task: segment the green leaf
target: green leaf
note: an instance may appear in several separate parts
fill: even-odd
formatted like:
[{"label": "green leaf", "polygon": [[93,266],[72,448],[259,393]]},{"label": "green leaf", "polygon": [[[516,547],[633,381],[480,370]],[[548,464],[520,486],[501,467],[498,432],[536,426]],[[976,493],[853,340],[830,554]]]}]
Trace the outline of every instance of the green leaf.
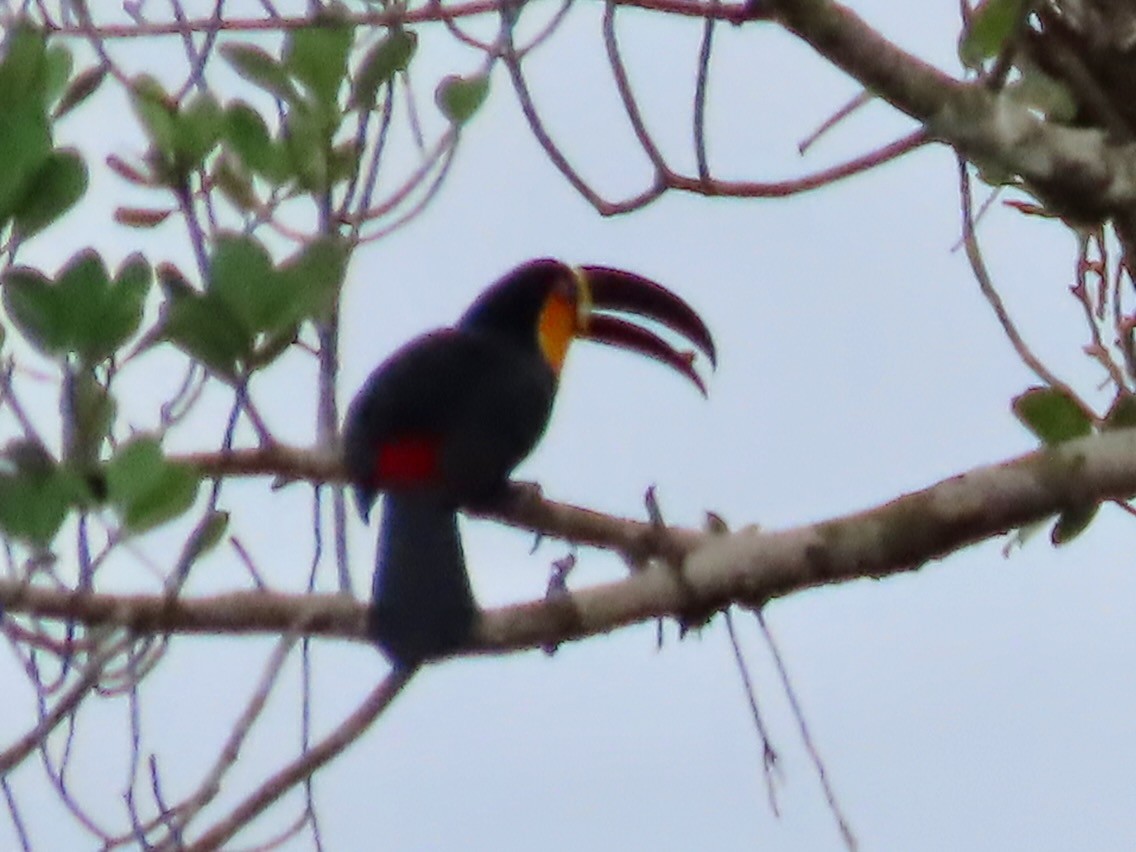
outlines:
[{"label": "green leaf", "polygon": [[47,47],[45,55],[45,79],[44,83],[46,103],[54,102],[63,92],[71,75],[73,64],[71,53],[64,45],[52,44]]},{"label": "green leaf", "polygon": [[184,514],[194,504],[199,484],[199,476],[188,466],[170,463],[164,458],[158,441],[144,436],[134,440],[120,449],[107,465],[106,478],[109,498],[115,505],[128,530],[135,532],[141,532]]},{"label": "green leaf", "polygon": [[299,94],[282,64],[261,48],[246,44],[227,44],[220,47],[220,52],[233,67],[239,75],[283,101],[294,103],[300,100]]},{"label": "green leaf", "polygon": [[16,226],[24,237],[30,237],[55,222],[81,199],[88,187],[88,175],[85,163],[80,154],[74,149],[59,149],[49,156],[31,181],[22,201],[14,208],[13,213]]},{"label": "green leaf", "polygon": [[449,75],[440,82],[435,93],[435,101],[445,117],[452,123],[459,126],[469,121],[486,100],[489,86],[489,79],[487,74],[479,74],[468,77],[462,77],[458,75]]},{"label": "green leaf", "polygon": [[1092,432],[1093,420],[1077,400],[1061,390],[1053,388],[1035,387],[1016,397],[1012,403],[1013,411],[1023,425],[1048,446],[1088,435]]},{"label": "green leaf", "polygon": [[189,170],[198,167],[220,140],[224,125],[224,118],[220,105],[210,93],[199,93],[176,115],[176,153],[179,165],[182,170]]},{"label": "green leaf", "polygon": [[20,438],[9,441],[0,453],[0,472],[10,475],[46,476],[56,468],[56,461],[47,449],[36,440]]},{"label": "green leaf", "polygon": [[21,332],[35,348],[48,355],[58,355],[66,352],[70,334],[70,326],[65,307],[60,305],[56,291],[49,280],[40,271],[25,267],[13,267],[4,274],[0,288],[5,309]]},{"label": "green leaf", "polygon": [[3,278],[3,296],[5,306],[19,328],[38,349],[49,355],[79,354],[87,365],[97,364],[111,355],[138,330],[151,277],[149,267],[140,255],[134,255],[125,263],[113,286],[100,256],[91,248],[73,255],[53,283],[38,271],[23,267],[13,268]]},{"label": "green leaf", "polygon": [[389,82],[395,74],[406,70],[416,50],[417,44],[417,36],[414,32],[399,28],[395,28],[368,50],[355,77],[348,107],[366,110],[372,109],[376,102],[378,89]]},{"label": "green leaf", "polygon": [[291,171],[303,189],[310,192],[324,192],[329,188],[328,171],[328,155],[330,144],[329,129],[316,111],[296,106],[287,116],[284,140]]},{"label": "green leaf", "polygon": [[335,303],[344,276],[347,252],[342,241],[331,238],[315,240],[278,268],[274,268],[267,250],[253,237],[230,235],[216,241],[207,291],[221,300],[251,335],[294,336],[293,327],[306,319],[325,315]]},{"label": "green leaf", "polygon": [[0,162],[0,227],[10,218],[14,209],[23,201],[30,185],[51,155],[51,138],[47,116],[30,93],[19,95],[0,91]]},{"label": "green leaf", "polygon": [[102,258],[92,248],[76,254],[59,274],[56,285],[58,297],[68,316],[68,348],[80,355],[87,364],[96,364],[112,355],[137,329],[140,323],[143,303],[149,284],[149,268],[138,254],[129,261],[134,270],[121,285],[113,285]]},{"label": "green leaf", "polygon": [[156,79],[148,75],[140,75],[132,81],[130,91],[131,105],[142,124],[153,147],[166,162],[173,162],[177,153],[178,137],[177,111],[175,102]]},{"label": "green leaf", "polygon": [[1111,430],[1136,427],[1136,396],[1126,391],[1121,391],[1106,414],[1102,424],[1102,430]]},{"label": "green leaf", "polygon": [[968,26],[964,30],[958,48],[959,58],[966,67],[977,70],[981,68],[984,61],[997,55],[1014,30],[1023,13],[1023,0],[984,0],[972,13]]},{"label": "green leaf", "polygon": [[282,315],[287,312],[289,294],[283,293],[277,285],[276,275],[270,255],[261,243],[251,236],[241,235],[228,235],[217,239],[210,262],[210,273],[207,290],[221,299],[251,333],[277,329]]},{"label": "green leaf", "polygon": [[39,546],[48,546],[61,527],[71,505],[73,488],[68,479],[54,472],[41,476],[0,475],[0,527],[6,535]]},{"label": "green leaf", "polygon": [[5,448],[0,461],[0,529],[8,536],[42,547],[48,545],[57,533],[79,491],[74,477],[61,470],[48,452],[40,445],[26,441],[14,441]]},{"label": "green leaf", "polygon": [[121,288],[140,289],[143,297],[148,289],[153,277],[149,261],[140,253],[134,253],[127,257],[116,272],[114,280],[116,287]]},{"label": "green leaf", "polygon": [[250,371],[258,370],[271,364],[293,344],[297,341],[299,333],[299,323],[284,328],[277,332],[267,334],[259,341],[248,359],[248,367]]},{"label": "green leaf", "polygon": [[228,201],[241,212],[250,212],[258,208],[259,200],[255,190],[251,176],[244,168],[242,164],[235,162],[233,157],[223,156],[218,161],[212,173],[212,180]]},{"label": "green leaf", "polygon": [[246,167],[275,185],[280,185],[288,179],[289,172],[283,147],[274,142],[263,118],[249,104],[238,102],[229,106],[225,112],[224,133],[226,141]]},{"label": "green leaf", "polygon": [[86,249],[73,256],[57,277],[55,288],[60,309],[66,318],[66,348],[82,355],[86,363],[97,363],[114,352],[113,347],[108,350],[103,346],[103,315],[111,290],[109,275],[101,256],[92,249]]},{"label": "green leaf", "polygon": [[96,363],[114,353],[138,332],[142,321],[145,304],[153,279],[153,272],[147,259],[139,253],[134,253],[127,258],[118,269],[113,283],[104,296],[93,328],[85,328],[83,350],[90,363]]},{"label": "green leaf", "polygon": [[0,112],[5,112],[15,100],[34,104],[37,112],[46,113],[48,76],[47,40],[43,32],[23,21],[8,29],[3,40],[3,58],[0,62]]},{"label": "green leaf", "polygon": [[204,364],[221,377],[231,379],[237,377],[239,365],[248,359],[253,347],[252,334],[236,316],[228,305],[215,294],[178,293],[167,288],[170,296],[161,328],[161,337]]},{"label": "green leaf", "polygon": [[109,69],[101,64],[87,69],[74,78],[64,92],[55,108],[53,115],[57,119],[62,117],[77,107],[94,94],[106,79]]},{"label": "green leaf", "polygon": [[284,54],[285,66],[312,94],[323,107],[335,107],[338,93],[347,74],[347,59],[352,43],[354,29],[342,22],[341,15],[324,10],[309,25],[291,32],[286,40]]},{"label": "green leaf", "polygon": [[344,243],[334,238],[326,237],[311,242],[283,265],[280,271],[281,289],[287,293],[289,309],[287,315],[278,327],[282,328],[306,319],[316,319],[325,317],[335,304],[341,289],[346,270],[348,251]]},{"label": "green leaf", "polygon": [[1096,515],[1099,509],[1099,503],[1093,503],[1068,509],[1061,513],[1053,527],[1050,534],[1051,542],[1054,546],[1060,546],[1068,543],[1081,534],[1089,525]]},{"label": "green leaf", "polygon": [[359,150],[354,140],[350,140],[332,148],[327,155],[327,168],[329,183],[333,185],[349,180],[357,172],[359,165]]}]

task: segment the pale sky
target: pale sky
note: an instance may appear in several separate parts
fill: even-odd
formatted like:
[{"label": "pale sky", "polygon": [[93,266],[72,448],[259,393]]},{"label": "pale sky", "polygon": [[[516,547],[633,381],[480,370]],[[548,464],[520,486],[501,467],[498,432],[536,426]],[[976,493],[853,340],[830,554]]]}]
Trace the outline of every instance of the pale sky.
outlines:
[{"label": "pale sky", "polygon": [[[447,187],[419,221],[355,256],[346,299],[342,383],[345,403],[373,366],[413,333],[453,321],[480,289],[517,262],[539,255],[630,268],[672,287],[700,310],[717,337],[720,364],[706,400],[659,367],[581,343],[572,353],[548,436],[517,476],[539,481],[548,496],[623,515],[643,516],[643,490],[656,483],[667,520],[693,526],[711,509],[736,526],[789,527],[863,509],[971,468],[1031,451],[1035,442],[1010,414],[1009,400],[1034,382],[1003,337],[960,252],[955,159],[945,148],[928,148],[872,174],[793,200],[737,201],[671,196],[628,218],[599,218],[553,170],[524,125],[503,71],[496,72],[489,103],[468,129]],[[1087,535],[1058,552],[1041,536],[1005,559],[996,540],[901,577],[806,591],[766,608],[840,804],[863,850],[1118,850],[1136,848],[1130,606],[1136,581],[1122,549],[1129,520],[1107,507]],[[749,613],[736,613],[765,718],[781,756],[780,820],[769,812],[755,734],[721,619],[680,643],[672,626],[660,651],[651,624],[564,646],[558,653],[448,662],[425,670],[360,742],[316,779],[328,850],[810,850],[843,848],[768,654]],[[722,176],[764,178],[807,173],[890,140],[911,128],[885,106],[871,105],[799,160],[795,144],[858,91],[787,34],[756,25],[721,29],[712,85],[711,159]],[[182,638],[142,690],[148,736],[163,758],[171,797],[195,785],[258,677],[271,644],[262,640]],[[995,280],[1037,353],[1091,400],[1102,375],[1081,353],[1086,330],[1070,295],[1074,241],[1062,227],[995,206],[980,230]],[[563,30],[531,62],[538,100],[573,156],[614,196],[641,187],[647,171],[611,107],[610,76],[602,60],[598,4],[580,4]],[[691,163],[687,113],[699,26],[627,10],[620,17],[631,72],[666,150]],[[275,583],[303,589],[311,552],[309,493],[250,481],[227,491],[242,540]],[[487,522],[464,522],[466,557],[482,604],[538,598],[563,545],[547,541],[531,556],[531,537]],[[108,701],[82,718],[74,783],[113,813],[122,807],[117,770],[126,757],[124,701]],[[317,642],[315,720],[323,733],[354,707],[386,671],[377,651]],[[922,4],[916,12],[879,0],[854,6],[910,50],[955,73],[956,3]],[[295,753],[297,691],[286,687],[242,756],[219,814]],[[309,365],[253,385],[264,413],[289,441],[310,440]],[[31,761],[12,777],[34,838],[59,838],[50,848],[89,848],[58,813]],[[146,235],[77,218],[68,238],[124,255],[138,245],[181,257],[183,234],[172,224]],[[65,127],[65,137],[127,139],[130,125],[89,109]],[[246,581],[226,548],[198,567],[200,589],[237,587]],[[353,518],[350,531],[356,589],[368,588],[375,533]],[[584,549],[575,585],[618,578],[623,569],[614,558]],[[472,53],[443,49],[421,68],[427,94],[432,73],[474,69]],[[296,795],[238,839],[245,848],[299,813]],[[29,706],[0,703],[5,741],[30,724]],[[28,255],[54,269],[55,246],[36,245]],[[116,177],[98,181],[96,191],[129,197]],[[0,849],[13,847],[11,827],[0,818]],[[157,539],[142,538],[140,549],[163,558]]]}]

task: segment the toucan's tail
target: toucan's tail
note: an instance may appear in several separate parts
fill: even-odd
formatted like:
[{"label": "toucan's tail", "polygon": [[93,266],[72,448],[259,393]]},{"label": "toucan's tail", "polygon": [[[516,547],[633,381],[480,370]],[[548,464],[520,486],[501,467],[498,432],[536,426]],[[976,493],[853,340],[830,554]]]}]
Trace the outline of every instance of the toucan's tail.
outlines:
[{"label": "toucan's tail", "polygon": [[373,600],[368,619],[369,633],[397,666],[409,667],[429,658],[446,654],[464,647],[470,639],[477,612],[467,573],[454,508],[426,495],[388,493],[383,499],[376,568],[373,581]]}]

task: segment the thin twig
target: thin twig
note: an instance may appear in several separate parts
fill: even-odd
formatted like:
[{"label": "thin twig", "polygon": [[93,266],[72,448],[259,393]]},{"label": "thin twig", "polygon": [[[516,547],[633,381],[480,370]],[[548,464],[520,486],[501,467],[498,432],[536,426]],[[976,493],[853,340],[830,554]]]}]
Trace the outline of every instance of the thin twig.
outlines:
[{"label": "thin twig", "polygon": [[[709,81],[709,67],[711,58],[715,19],[709,14],[704,23],[698,61],[693,114],[693,128],[696,159],[699,178],[703,181],[709,181],[711,177],[706,147],[705,126],[706,103]],[[709,7],[712,9],[718,5],[719,0],[710,0]]]},{"label": "thin twig", "polygon": [[775,663],[785,693],[798,724],[802,739],[815,768],[830,810],[837,822],[844,843],[849,852],[854,852],[858,847],[858,843],[842,810],[828,779],[826,770],[819,752],[814,743],[802,708],[781,654],[770,629],[765,621],[763,613],[760,609],[755,611],[755,616],[763,633]]},{"label": "thin twig", "polygon": [[0,773],[0,788],[3,792],[12,824],[23,852],[31,852],[32,846],[11,787],[8,775]]},{"label": "thin twig", "polygon": [[236,764],[240,751],[265,707],[287,659],[298,638],[298,632],[290,632],[279,641],[267,661],[259,681],[240,716],[234,723],[226,741],[210,769],[194,791],[179,805],[173,809],[174,818],[171,823],[169,836],[155,846],[155,852],[182,848],[184,833],[193,819],[220,793],[223,779]]},{"label": "thin twig", "polygon": [[79,704],[98,683],[108,662],[127,647],[132,640],[128,637],[107,643],[86,662],[78,679],[35,726],[0,754],[0,777],[6,776],[35,750],[45,745],[49,734],[61,723],[71,716]]},{"label": "thin twig", "polygon": [[653,166],[657,175],[664,176],[670,173],[670,169],[647,128],[620,53],[615,28],[615,13],[618,5],[612,0],[606,0],[602,25],[605,48],[614,77],[618,94],[637,140]]},{"label": "thin twig", "polygon": [[711,180],[707,181],[674,173],[667,174],[663,180],[664,187],[712,197],[759,198],[773,198],[786,197],[822,188],[881,166],[923,146],[931,141],[924,130],[917,130],[887,145],[849,161],[799,178],[771,182]]},{"label": "thin twig", "polygon": [[508,37],[502,59],[508,71],[523,114],[534,136],[553,164],[574,189],[582,196],[602,215],[611,216],[640,209],[661,196],[666,186],[660,181],[645,191],[619,202],[611,202],[600,196],[572,165],[546,129],[540,117],[530,90],[521,69],[521,61],[513,43],[511,29],[506,31]]},{"label": "thin twig", "polygon": [[239,831],[291,789],[338,755],[355,741],[386,709],[411,679],[418,669],[396,669],[372,691],[359,707],[330,734],[286,767],[271,777],[224,818],[195,842],[187,847],[188,852],[204,852],[221,848]]},{"label": "thin twig", "polygon": [[798,145],[798,152],[803,155],[825,134],[862,107],[871,102],[876,97],[866,90],[859,93],[825,120],[817,129],[803,139]]},{"label": "thin twig", "polygon": [[732,615],[732,608],[726,608],[723,613],[731,646],[755,727],[762,745],[762,769],[771,811],[775,816],[780,817],[780,813],[777,796],[775,772],[778,768],[779,756],[773,747],[758,706],[754,686],[740,646]]},{"label": "thin twig", "polygon": [[993,284],[984,262],[974,229],[971,188],[969,170],[965,159],[959,154],[957,158],[959,170],[963,244],[973,273],[981,291],[989,303],[1012,346],[1026,366],[1030,369],[1048,386],[1061,389],[1072,399],[1080,399],[1069,385],[1062,381],[1041,362],[1025,342],[1011,318],[1005,305]]},{"label": "thin twig", "polygon": [[[1090,342],[1083,351],[1100,364],[1119,391],[1127,388],[1124,373],[1104,343],[1100,328],[1108,292],[1106,273],[1103,268],[1104,261],[1097,265],[1089,260],[1088,254],[1092,241],[1091,235],[1082,235],[1079,240],[1080,246],[1076,268],[1076,282],[1069,290],[1081,307],[1089,330]],[[1098,284],[1098,303],[1094,305],[1092,289],[1089,283],[1090,272],[1095,272]],[[1103,252],[1103,245],[1098,234],[1098,242]]]},{"label": "thin twig", "polygon": [[[229,18],[219,23],[212,17],[190,19],[183,22],[173,21],[83,26],[49,24],[52,33],[57,36],[82,37],[96,36],[103,39],[134,39],[161,36],[181,36],[186,33],[207,32],[220,29],[227,33],[244,32],[286,32],[311,26],[311,16],[268,15],[263,18]],[[432,2],[411,10],[400,4],[393,4],[384,10],[342,15],[343,25],[370,28],[438,22],[498,13],[508,3],[501,0],[470,0],[470,2],[447,4]],[[708,13],[706,4],[700,0],[616,0],[620,6],[632,7],[672,16],[704,19]],[[751,9],[749,3],[721,4],[713,13],[720,20],[732,23],[768,18],[769,15]]]}]

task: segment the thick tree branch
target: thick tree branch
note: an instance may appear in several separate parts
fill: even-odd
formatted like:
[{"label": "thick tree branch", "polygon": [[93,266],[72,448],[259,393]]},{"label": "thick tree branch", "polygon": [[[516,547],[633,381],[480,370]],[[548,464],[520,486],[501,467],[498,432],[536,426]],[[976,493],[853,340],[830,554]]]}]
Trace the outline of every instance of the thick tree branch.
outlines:
[{"label": "thick tree branch", "polygon": [[942,111],[950,100],[969,87],[890,42],[847,7],[825,0],[769,0],[751,4],[758,8],[772,10],[777,21],[808,43],[819,53],[860,82],[870,91],[924,124]]},{"label": "thick tree branch", "polygon": [[[967,546],[1078,506],[1136,496],[1136,429],[1101,434],[965,473],[871,509],[821,523],[772,533],[752,528],[729,534],[658,528],[525,496],[492,517],[577,540],[565,531],[576,526],[590,531],[590,542],[639,555],[649,553],[667,556],[627,579],[552,598],[486,611],[479,627],[476,652],[492,653],[551,646],[653,618],[722,608],[734,603],[757,607],[774,598],[814,586],[910,571]],[[313,635],[364,641],[364,605],[348,597],[244,592],[198,599],[67,593],[0,581],[0,606],[7,614],[121,626],[139,631],[167,633],[279,633],[302,628]],[[240,454],[242,472],[254,471],[253,453]],[[214,459],[214,473],[225,465]]]},{"label": "thick tree branch", "polygon": [[[617,550],[636,560],[688,551],[701,536],[696,532],[672,528],[662,531],[646,522],[612,516],[577,506],[541,499],[535,489],[521,486],[509,503],[498,508],[470,510],[469,514],[499,521],[509,525],[578,543]],[[301,449],[278,444],[268,448],[237,450],[219,453],[202,453],[173,457],[174,461],[190,464],[209,477],[252,476],[273,476],[280,482],[301,481],[321,483],[341,483],[346,481],[346,474],[337,455],[333,453]]]},{"label": "thick tree branch", "polygon": [[923,124],[929,133],[979,164],[992,163],[1024,180],[1058,212],[1076,220],[1099,221],[1136,202],[1136,144],[1111,143],[1102,129],[1065,127],[1044,120],[1004,93],[992,92],[982,83],[968,84],[952,78],[890,42],[849,9],[829,0],[767,0],[750,4],[775,19],[879,97]]},{"label": "thick tree branch", "polygon": [[736,602],[758,608],[771,599],[815,586],[866,578],[879,578],[920,568],[929,561],[1074,507],[1104,500],[1126,499],[1136,493],[1136,430],[1125,430],[1087,438],[965,473],[871,509],[821,523],[778,532],[766,532],[753,528],[726,535],[705,534],[684,560],[681,576],[663,564],[619,582],[589,588],[557,600],[506,607],[487,613],[480,633],[484,649],[496,652],[538,646],[608,632],[618,627],[660,616],[682,617],[684,612],[722,608]]},{"label": "thick tree branch", "polygon": [[325,594],[293,595],[261,591],[244,591],[197,598],[175,598],[159,595],[122,595],[68,591],[31,586],[17,580],[0,580],[0,608],[6,617],[28,615],[42,619],[80,623],[89,626],[105,625],[125,628],[140,634],[280,634],[295,630],[301,624],[305,635],[360,639],[364,638],[364,612],[361,604],[350,596]]}]

